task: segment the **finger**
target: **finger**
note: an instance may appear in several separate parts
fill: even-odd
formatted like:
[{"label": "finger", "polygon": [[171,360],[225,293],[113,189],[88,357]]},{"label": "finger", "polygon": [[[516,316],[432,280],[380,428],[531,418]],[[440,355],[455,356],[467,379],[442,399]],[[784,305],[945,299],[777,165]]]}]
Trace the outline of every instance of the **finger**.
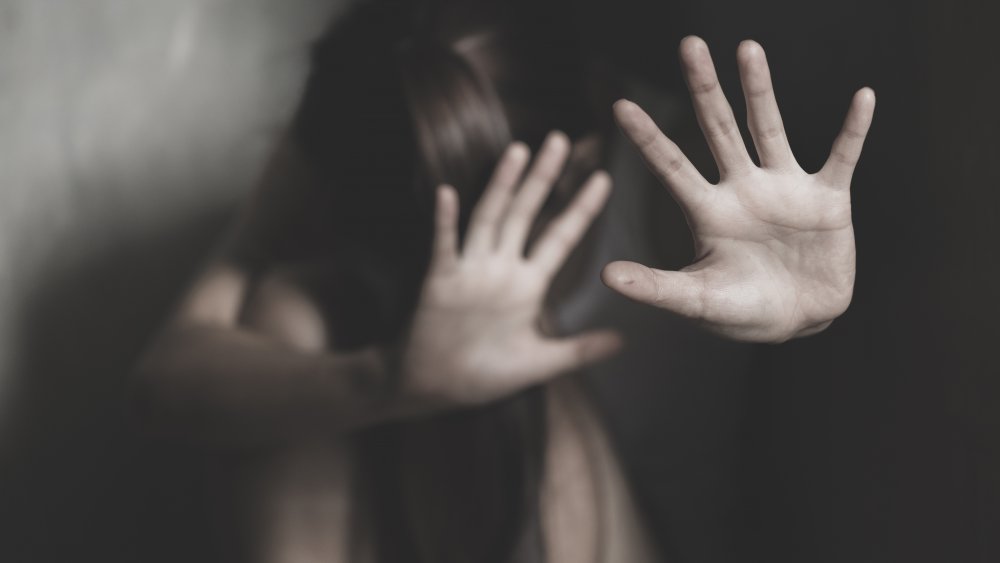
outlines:
[{"label": "finger", "polygon": [[522,255],[527,237],[539,211],[561,173],[570,151],[570,141],[562,132],[553,132],[548,135],[541,148],[521,187],[511,203],[509,212],[501,227],[500,246],[502,251],[513,254]]},{"label": "finger", "polygon": [[538,347],[530,355],[534,365],[532,380],[524,383],[529,384],[541,383],[555,376],[576,370],[610,357],[622,349],[623,343],[621,335],[616,332],[608,330],[590,332],[567,338],[541,340]]},{"label": "finger", "polygon": [[872,121],[875,104],[875,95],[873,89],[865,87],[855,93],[842,129],[835,141],[829,158],[819,173],[820,177],[832,185],[845,188],[849,187],[854,170],[859,159],[866,136]]},{"label": "finger", "polygon": [[474,209],[470,219],[467,238],[464,250],[464,254],[489,252],[496,248],[499,224],[510,203],[514,189],[522,174],[530,158],[530,151],[524,143],[516,142],[509,145],[497,165],[479,202]]},{"label": "finger", "polygon": [[700,318],[704,316],[704,287],[694,274],[686,272],[668,271],[653,269],[637,263],[620,261],[605,265],[600,277],[606,286],[633,300],[664,309],[689,318]]},{"label": "finger", "polygon": [[435,233],[433,249],[432,264],[434,268],[447,269],[454,267],[458,260],[457,247],[457,229],[459,209],[457,191],[451,186],[443,185],[438,187],[436,194],[435,227]]},{"label": "finger", "polygon": [[627,100],[619,100],[613,107],[615,118],[624,133],[636,147],[651,171],[672,194],[679,204],[686,207],[710,186],[676,144],[666,137],[648,114],[637,105]]},{"label": "finger", "polygon": [[699,123],[723,177],[729,173],[746,167],[752,164],[731,108],[719,83],[713,62],[708,47],[701,38],[690,36],[681,41],[680,54],[683,69]]},{"label": "finger", "polygon": [[764,50],[758,43],[748,40],[741,43],[737,52],[737,57],[746,104],[749,129],[762,165],[766,167],[789,167],[795,163],[787,138],[774,92],[769,69]]},{"label": "finger", "polygon": [[529,260],[537,264],[550,278],[562,265],[568,256],[578,244],[595,218],[603,208],[611,191],[612,182],[610,177],[606,172],[598,171],[591,176],[575,197],[567,209],[548,225],[544,233],[532,249]]}]

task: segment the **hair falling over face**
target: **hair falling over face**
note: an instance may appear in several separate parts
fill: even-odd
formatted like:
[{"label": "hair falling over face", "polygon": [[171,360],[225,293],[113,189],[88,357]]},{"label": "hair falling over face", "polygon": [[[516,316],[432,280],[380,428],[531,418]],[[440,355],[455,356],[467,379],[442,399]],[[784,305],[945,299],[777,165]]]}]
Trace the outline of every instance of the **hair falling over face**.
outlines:
[{"label": "hair falling over face", "polygon": [[[398,339],[413,309],[429,257],[434,186],[445,183],[455,186],[462,204],[461,229],[504,148],[515,139],[536,147],[549,130],[562,130],[574,139],[604,135],[611,125],[596,108],[610,105],[614,83],[586,53],[574,29],[561,18],[561,9],[524,2],[499,3],[439,1],[422,3],[376,2],[362,4],[337,21],[314,48],[313,69],[294,129],[311,167],[324,183],[329,205],[323,208],[328,228],[317,251],[351,259],[360,266],[344,272],[340,290],[328,304],[352,335],[335,344],[350,348]],[[482,408],[381,426],[363,432],[356,441],[360,457],[357,492],[366,510],[380,561],[470,561],[493,562],[543,560],[539,523],[539,489],[545,450],[544,392],[535,388]],[[564,174],[582,178],[600,164],[600,157],[575,167],[571,163]],[[573,195],[556,191],[554,201]]]}]

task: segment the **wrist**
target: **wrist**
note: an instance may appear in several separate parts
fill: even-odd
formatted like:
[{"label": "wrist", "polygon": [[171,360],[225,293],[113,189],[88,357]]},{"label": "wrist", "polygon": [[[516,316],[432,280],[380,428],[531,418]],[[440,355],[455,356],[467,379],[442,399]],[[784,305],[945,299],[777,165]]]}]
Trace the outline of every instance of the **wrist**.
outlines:
[{"label": "wrist", "polygon": [[349,397],[348,401],[327,402],[325,409],[329,414],[335,427],[351,429],[427,413],[447,408],[446,404],[406,385],[403,366],[403,358],[395,347],[370,347],[355,352],[325,355],[321,363],[321,377],[330,396],[337,397]]},{"label": "wrist", "polygon": [[318,397],[322,397],[324,418],[338,428],[354,428],[366,426],[387,418],[395,393],[388,361],[381,350],[371,347],[357,351],[345,353],[341,352],[324,354],[320,357],[317,369],[319,384]]}]

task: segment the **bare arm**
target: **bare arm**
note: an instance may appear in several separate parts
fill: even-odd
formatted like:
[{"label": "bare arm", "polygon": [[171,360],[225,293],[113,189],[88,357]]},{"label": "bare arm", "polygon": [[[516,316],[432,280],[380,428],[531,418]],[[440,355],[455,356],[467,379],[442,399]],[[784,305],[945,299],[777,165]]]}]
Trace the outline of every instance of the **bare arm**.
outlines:
[{"label": "bare arm", "polygon": [[384,406],[386,374],[379,356],[374,350],[350,354],[327,351],[322,338],[324,327],[317,311],[302,297],[286,290],[271,300],[282,318],[267,319],[271,330],[262,330],[263,323],[248,323],[248,297],[259,291],[252,280],[253,259],[239,249],[256,245],[273,230],[281,228],[281,220],[263,214],[289,212],[289,198],[306,180],[292,148],[281,148],[256,194],[240,216],[231,236],[189,289],[178,308],[143,356],[136,371],[136,393],[142,418],[157,432],[222,443],[257,444],[301,436],[305,433],[349,427],[380,417]]},{"label": "bare arm", "polygon": [[[570,146],[564,135],[553,134],[545,144],[534,164],[528,169],[529,151],[522,145],[512,145],[500,163],[473,217],[464,246],[458,244],[457,217],[459,203],[453,189],[442,187],[437,194],[437,229],[432,262],[407,337],[396,346],[350,353],[327,350],[324,321],[318,309],[292,284],[275,284],[266,299],[257,298],[265,283],[256,284],[251,298],[249,267],[223,255],[205,270],[141,362],[136,379],[145,414],[155,426],[195,437],[250,444],[297,437],[305,433],[332,433],[418,412],[486,403],[606,357],[619,349],[618,335],[602,331],[564,337],[543,334],[538,327],[544,299],[553,277],[604,205],[611,186],[606,174],[595,174],[585,184],[576,198],[533,245],[527,245],[528,232],[565,162]],[[253,219],[253,213],[283,213],[283,199],[269,199],[274,180],[266,180],[255,204],[249,207],[229,248],[267,246],[266,239],[283,228],[270,214]]]}]

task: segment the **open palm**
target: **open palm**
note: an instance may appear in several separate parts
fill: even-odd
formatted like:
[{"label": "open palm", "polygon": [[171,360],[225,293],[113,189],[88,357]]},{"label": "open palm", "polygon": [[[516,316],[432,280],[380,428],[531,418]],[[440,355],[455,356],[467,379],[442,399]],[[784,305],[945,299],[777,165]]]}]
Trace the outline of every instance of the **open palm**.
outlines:
[{"label": "open palm", "polygon": [[406,393],[437,405],[476,404],[496,399],[609,356],[619,348],[620,340],[617,334],[602,330],[557,339],[540,331],[545,297],[554,276],[602,208],[612,188],[608,174],[598,171],[588,180],[568,207],[549,223],[537,241],[526,250],[529,233],[569,154],[570,144],[565,136],[556,132],[548,137],[530,170],[522,177],[530,156],[526,146],[516,143],[506,151],[480,201],[473,211],[465,239],[459,249],[457,226],[458,206],[456,191],[444,185],[438,192],[435,241],[432,261],[402,354],[402,384]]},{"label": "open palm", "polygon": [[694,319],[713,332],[742,341],[778,342],[820,331],[847,309],[852,297],[855,272],[855,253],[849,186],[874,110],[874,93],[865,87],[854,96],[843,128],[823,169],[810,175],[796,163],[784,131],[763,49],[756,42],[744,41],[737,51],[750,131],[761,162],[757,167],[749,156],[732,111],[720,87],[708,48],[700,38],[690,37],[681,42],[681,59],[698,119],[720,171],[720,182],[714,185],[704,179],[676,145],[661,132],[649,116],[635,104],[623,100],[614,105],[616,120],[650,167],[684,210],[694,237],[696,260],[681,271],[658,270],[628,261],[607,264],[601,276],[607,285],[623,295]]}]

